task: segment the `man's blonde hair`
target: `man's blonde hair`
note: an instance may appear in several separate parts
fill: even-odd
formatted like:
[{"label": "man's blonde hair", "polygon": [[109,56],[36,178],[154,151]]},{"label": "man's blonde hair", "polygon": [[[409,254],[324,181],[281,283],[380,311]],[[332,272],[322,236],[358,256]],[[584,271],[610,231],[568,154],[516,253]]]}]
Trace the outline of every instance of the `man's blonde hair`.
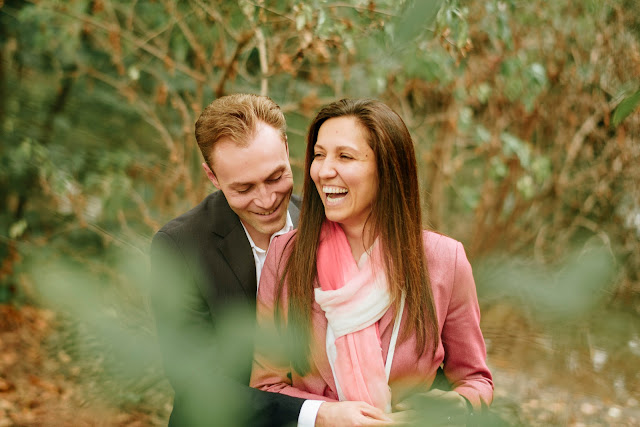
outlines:
[{"label": "man's blonde hair", "polygon": [[258,122],[263,122],[279,131],[283,141],[286,142],[286,124],[284,116],[279,106],[269,97],[252,94],[233,94],[216,99],[203,110],[195,125],[195,137],[202,154],[209,167],[213,170],[211,155],[216,142],[224,138],[228,138],[240,146],[246,146],[257,129]]}]

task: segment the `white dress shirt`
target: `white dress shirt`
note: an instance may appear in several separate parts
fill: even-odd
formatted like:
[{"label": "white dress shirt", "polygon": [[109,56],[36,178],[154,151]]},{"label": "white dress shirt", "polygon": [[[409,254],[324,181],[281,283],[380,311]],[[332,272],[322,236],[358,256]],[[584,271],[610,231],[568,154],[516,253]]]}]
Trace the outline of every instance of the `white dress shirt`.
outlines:
[{"label": "white dress shirt", "polygon": [[[323,401],[319,400],[305,400],[300,411],[298,421],[298,427],[314,427],[319,408]],[[241,220],[241,223],[245,232],[251,247],[254,259],[256,270],[256,283],[258,288],[259,285],[261,273],[266,259],[267,251],[259,247],[255,244],[245,226]],[[294,229],[293,224],[289,212],[287,212],[286,221],[284,227],[272,235],[269,241],[269,243],[277,236],[282,235]]]}]

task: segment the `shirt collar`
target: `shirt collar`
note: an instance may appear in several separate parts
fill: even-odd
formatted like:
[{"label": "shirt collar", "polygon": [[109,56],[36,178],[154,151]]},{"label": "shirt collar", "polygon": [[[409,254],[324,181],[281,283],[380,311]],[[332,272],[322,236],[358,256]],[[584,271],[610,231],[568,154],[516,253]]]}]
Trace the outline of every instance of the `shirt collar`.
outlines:
[{"label": "shirt collar", "polygon": [[[281,235],[293,230],[293,223],[288,209],[287,212],[285,224],[282,229],[273,234],[270,238],[269,243],[277,236]],[[250,244],[252,250],[264,253],[267,251],[257,246],[254,242],[242,221],[240,221]]]}]

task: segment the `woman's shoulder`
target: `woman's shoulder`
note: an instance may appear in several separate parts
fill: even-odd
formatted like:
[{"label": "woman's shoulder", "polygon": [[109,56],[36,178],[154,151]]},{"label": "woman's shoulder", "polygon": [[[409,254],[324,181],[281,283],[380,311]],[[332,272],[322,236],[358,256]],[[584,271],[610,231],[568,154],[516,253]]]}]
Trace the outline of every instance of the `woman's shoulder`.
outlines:
[{"label": "woman's shoulder", "polygon": [[457,240],[444,234],[435,231],[427,230],[423,230],[423,241],[425,246],[425,250],[430,251],[447,251],[456,250],[461,243]]},{"label": "woman's shoulder", "polygon": [[270,244],[268,249],[266,263],[275,263],[279,269],[283,267],[283,262],[290,256],[293,245],[292,244],[298,231],[294,229],[286,233],[274,237]]},{"label": "woman's shoulder", "polygon": [[433,231],[423,230],[423,236],[424,248],[429,268],[452,268],[461,260],[467,259],[462,243],[455,239],[444,234]]},{"label": "woman's shoulder", "polygon": [[275,237],[274,236],[274,241],[277,239],[281,241],[287,241],[291,239],[296,235],[298,230],[296,229],[292,229],[291,231],[281,234]]},{"label": "woman's shoulder", "polygon": [[423,231],[424,247],[428,269],[431,280],[433,286],[437,287],[439,282],[443,286],[448,286],[453,285],[455,280],[459,277],[464,277],[463,272],[471,269],[462,243],[455,239],[440,233],[429,231]]},{"label": "woman's shoulder", "polygon": [[297,229],[294,229],[288,232],[274,237],[270,245],[269,250],[273,250],[277,252],[281,252],[289,246],[295,239],[297,233]]},{"label": "woman's shoulder", "polygon": [[295,240],[296,230],[295,230],[276,236],[271,241],[268,249],[266,259],[262,271],[258,291],[258,296],[260,300],[269,304],[273,304],[275,300],[275,295],[279,280],[284,270],[285,265],[291,252],[291,242]]}]

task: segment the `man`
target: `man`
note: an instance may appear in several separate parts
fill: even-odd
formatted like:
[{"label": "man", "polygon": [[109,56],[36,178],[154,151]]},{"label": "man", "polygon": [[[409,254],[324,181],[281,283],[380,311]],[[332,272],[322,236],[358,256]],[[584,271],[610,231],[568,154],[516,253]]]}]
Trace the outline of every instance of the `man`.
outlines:
[{"label": "man", "polygon": [[270,241],[275,236],[292,230],[299,215],[296,198],[290,205],[293,181],[288,155],[285,118],[279,108],[270,98],[239,93],[217,99],[204,110],[196,123],[195,136],[205,161],[203,165],[206,174],[218,191],[207,196],[199,205],[163,226],[154,237],[151,247],[152,303],[166,373],[175,392],[173,411],[169,422],[169,426],[216,425],[343,425],[371,423],[381,425],[389,420],[381,411],[361,402],[323,403],[248,388],[253,352],[252,344],[257,286]]}]

